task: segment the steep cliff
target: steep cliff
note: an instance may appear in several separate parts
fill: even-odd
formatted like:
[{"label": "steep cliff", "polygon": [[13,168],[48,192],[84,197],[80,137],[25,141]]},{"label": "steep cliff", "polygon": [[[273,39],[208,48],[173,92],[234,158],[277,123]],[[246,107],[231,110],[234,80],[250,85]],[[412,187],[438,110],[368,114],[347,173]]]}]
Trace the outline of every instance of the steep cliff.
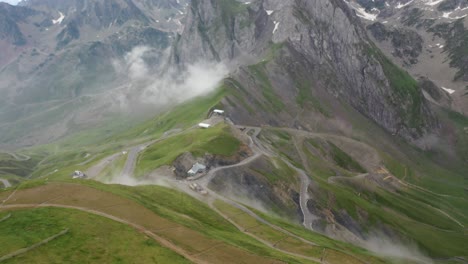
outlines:
[{"label": "steep cliff", "polygon": [[[173,60],[182,65],[203,59],[222,61],[240,68],[231,75],[236,82],[229,82],[238,92],[250,97],[236,105],[248,104],[253,110],[250,118],[242,118],[247,115],[232,116],[243,121],[257,122],[260,120],[272,125],[288,125],[300,111],[305,115],[310,111],[331,118],[339,114],[334,105],[341,101],[350,105],[360,113],[376,122],[392,134],[398,134],[408,139],[415,139],[438,128],[438,123],[431,112],[416,81],[384,56],[369,40],[358,18],[343,1],[330,0],[310,1],[294,0],[284,1],[266,0],[249,2],[194,0],[189,10],[184,31],[177,42]],[[298,118],[296,126],[307,127],[306,118]],[[239,111],[246,111],[244,106],[240,107]]]},{"label": "steep cliff", "polygon": [[468,44],[467,32],[468,24],[468,2],[464,0],[383,0],[376,1],[357,0],[346,1],[350,7],[354,9],[356,13],[367,27],[379,48],[397,64],[403,67],[412,75],[416,77],[430,78],[438,87],[442,91],[447,91],[454,102],[450,108],[463,114],[468,115],[468,97],[466,96],[468,76],[468,52],[465,48]]}]

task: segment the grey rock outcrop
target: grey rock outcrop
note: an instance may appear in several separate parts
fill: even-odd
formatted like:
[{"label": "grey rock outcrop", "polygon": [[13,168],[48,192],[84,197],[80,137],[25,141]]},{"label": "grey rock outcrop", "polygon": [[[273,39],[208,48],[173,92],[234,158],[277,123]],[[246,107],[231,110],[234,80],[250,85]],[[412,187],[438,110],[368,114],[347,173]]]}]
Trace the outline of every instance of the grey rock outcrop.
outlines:
[{"label": "grey rock outcrop", "polygon": [[368,26],[367,28],[371,33],[376,40],[380,42],[384,42],[388,41],[392,45],[393,49],[392,55],[402,59],[404,64],[407,65],[415,64],[418,62],[418,58],[422,51],[424,42],[421,36],[415,31],[407,29],[398,28],[388,29],[380,22],[377,22],[373,24]]},{"label": "grey rock outcrop", "polygon": [[[315,1],[295,0],[260,0],[247,4],[229,1],[194,0],[190,9],[185,29],[176,46],[173,56],[175,61],[181,65],[203,59],[234,62],[242,67],[233,78],[248,89],[249,94],[257,96],[260,82],[269,82],[275,94],[281,102],[274,102],[277,112],[274,116],[266,117],[264,113],[256,113],[259,119],[270,121],[275,120],[276,124],[285,124],[286,119],[291,120],[291,115],[282,110],[281,103],[288,106],[296,104],[298,83],[305,83],[306,93],[313,92],[325,94],[348,103],[362,114],[376,122],[390,132],[409,139],[416,138],[438,126],[417,84],[410,76],[390,62],[370,41],[358,18],[342,0],[319,0]],[[241,65],[254,65],[261,61],[266,71],[259,82],[259,74],[252,74],[252,70]],[[265,101],[260,92],[258,101]]]},{"label": "grey rock outcrop", "polygon": [[194,163],[195,165],[196,160],[190,152],[186,152],[179,156],[173,163],[173,165],[175,169],[174,174],[175,172],[176,177],[182,178],[186,178],[188,176],[187,173],[192,167]]}]

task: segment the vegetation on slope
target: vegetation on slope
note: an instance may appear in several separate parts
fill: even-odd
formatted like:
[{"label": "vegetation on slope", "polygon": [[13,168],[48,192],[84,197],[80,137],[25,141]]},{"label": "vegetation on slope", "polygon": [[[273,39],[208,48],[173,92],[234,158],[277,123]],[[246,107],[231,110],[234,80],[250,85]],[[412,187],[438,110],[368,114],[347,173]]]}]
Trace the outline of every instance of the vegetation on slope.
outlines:
[{"label": "vegetation on slope", "polygon": [[258,64],[248,66],[249,70],[256,79],[259,86],[265,99],[266,99],[269,104],[268,110],[274,112],[279,112],[285,109],[285,105],[275,93],[272,86],[271,82],[266,72],[266,63],[260,63]]},{"label": "vegetation on slope", "polygon": [[91,262],[96,263],[147,263],[151,262],[166,263],[190,263],[186,260],[170,250],[160,246],[152,239],[140,234],[132,228],[123,224],[98,216],[70,209],[43,208],[10,211],[11,217],[0,223],[0,257],[18,250],[31,246],[66,229],[70,229],[67,233],[40,247],[6,261],[6,263],[79,263]]},{"label": "vegetation on slope", "polygon": [[434,33],[434,35],[442,38],[445,40],[444,51],[448,53],[448,57],[450,58],[450,66],[458,69],[458,70],[454,77],[455,81],[459,80],[464,81],[468,81],[468,65],[467,61],[468,55],[468,30],[465,26],[464,22],[465,18],[461,18],[452,23],[444,23],[438,24],[429,29],[429,31]]},{"label": "vegetation on slope", "polygon": [[222,124],[208,129],[198,129],[190,130],[184,133],[177,135],[156,143],[151,146],[143,152],[138,161],[136,173],[137,176],[142,176],[159,167],[165,165],[171,165],[174,160],[180,155],[185,152],[190,152],[197,157],[201,157],[207,153],[215,155],[220,155],[228,157],[234,155],[241,145],[240,141],[230,134],[229,127]]},{"label": "vegetation on slope", "polygon": [[384,72],[390,83],[390,86],[394,89],[395,93],[399,98],[395,101],[395,99],[391,99],[393,104],[401,104],[401,115],[405,120],[410,128],[414,128],[419,130],[423,124],[423,117],[421,112],[423,100],[423,96],[417,81],[412,78],[409,74],[401,69],[392,62],[375,46],[368,46],[367,51],[369,55],[374,57],[381,65]]},{"label": "vegetation on slope", "polygon": [[339,148],[334,144],[328,140],[327,144],[328,143],[331,149],[331,154],[333,159],[337,164],[339,166],[350,171],[363,173],[367,171],[357,162],[350,156],[345,152]]}]

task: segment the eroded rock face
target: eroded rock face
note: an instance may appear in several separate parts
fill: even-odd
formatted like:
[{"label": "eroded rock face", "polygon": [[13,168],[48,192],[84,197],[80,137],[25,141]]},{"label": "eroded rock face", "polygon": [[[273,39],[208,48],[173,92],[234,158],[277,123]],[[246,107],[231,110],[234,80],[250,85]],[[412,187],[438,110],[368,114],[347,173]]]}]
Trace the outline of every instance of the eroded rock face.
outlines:
[{"label": "eroded rock face", "polygon": [[[225,1],[195,0],[192,5],[187,18],[187,24],[174,52],[174,59],[181,65],[202,59],[209,59],[228,62],[239,65],[251,65],[262,62],[266,69],[265,74],[278,97],[291,109],[290,105],[296,104],[297,90],[300,82],[305,83],[307,92],[320,90],[348,103],[362,114],[376,122],[390,132],[410,139],[419,137],[428,131],[435,129],[438,125],[427,105],[417,84],[411,77],[391,63],[369,40],[364,29],[356,16],[342,0],[319,0],[315,1],[295,0],[259,0],[247,5]],[[235,73],[241,85],[245,85],[253,96],[259,93],[252,89],[259,89],[256,74],[249,74],[249,67]],[[263,113],[256,113],[259,119],[284,125],[283,121],[292,117],[281,111],[281,104],[273,118]],[[299,70],[302,76],[298,76],[294,64],[300,64]],[[404,48],[403,53],[415,53]],[[400,84],[403,77],[408,83]],[[275,79],[271,76],[282,76]]]},{"label": "eroded rock face", "polygon": [[174,172],[176,176],[177,177],[181,178],[185,178],[188,176],[187,173],[192,167],[194,163],[195,165],[196,160],[190,152],[186,152],[179,156],[173,163],[174,168],[175,168]]},{"label": "eroded rock face", "polygon": [[[292,185],[273,183],[268,180],[265,176],[258,172],[259,169],[271,169],[265,166],[266,158],[261,158],[247,166],[227,169],[216,173],[216,177],[209,183],[209,188],[218,193],[222,193],[224,196],[229,197],[250,205],[258,209],[266,210],[281,214],[290,219],[300,222],[302,215],[299,205],[299,196],[298,192]],[[292,180],[288,183],[291,184]]]},{"label": "eroded rock face", "polygon": [[380,42],[387,42],[391,44],[393,48],[392,54],[396,57],[401,58],[405,65],[410,65],[418,63],[418,58],[422,51],[423,46],[424,42],[421,36],[415,31],[407,29],[403,29],[399,28],[387,29],[381,22],[377,22],[367,27],[376,40]]},{"label": "eroded rock face", "polygon": [[443,2],[438,5],[437,10],[442,11],[450,11],[454,10],[458,8],[462,9],[468,7],[468,2],[464,0],[444,0]]}]

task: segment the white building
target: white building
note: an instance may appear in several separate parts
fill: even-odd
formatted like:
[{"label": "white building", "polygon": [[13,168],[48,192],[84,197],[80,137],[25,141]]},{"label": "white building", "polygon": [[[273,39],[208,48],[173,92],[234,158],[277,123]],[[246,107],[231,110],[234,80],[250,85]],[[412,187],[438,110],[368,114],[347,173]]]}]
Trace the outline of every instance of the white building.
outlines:
[{"label": "white building", "polygon": [[73,175],[72,173],[72,178],[75,179],[83,179],[87,177],[85,173],[82,172],[77,170],[78,171],[74,171]]},{"label": "white building", "polygon": [[193,176],[199,173],[203,173],[206,169],[206,166],[197,162],[198,163],[195,163],[191,169],[187,172],[189,176]]},{"label": "white building", "polygon": [[222,115],[226,112],[223,110],[216,109],[213,111],[215,114]]},{"label": "white building", "polygon": [[199,123],[199,127],[202,128],[206,128],[204,129],[209,128],[212,126],[210,124],[204,123]]}]

